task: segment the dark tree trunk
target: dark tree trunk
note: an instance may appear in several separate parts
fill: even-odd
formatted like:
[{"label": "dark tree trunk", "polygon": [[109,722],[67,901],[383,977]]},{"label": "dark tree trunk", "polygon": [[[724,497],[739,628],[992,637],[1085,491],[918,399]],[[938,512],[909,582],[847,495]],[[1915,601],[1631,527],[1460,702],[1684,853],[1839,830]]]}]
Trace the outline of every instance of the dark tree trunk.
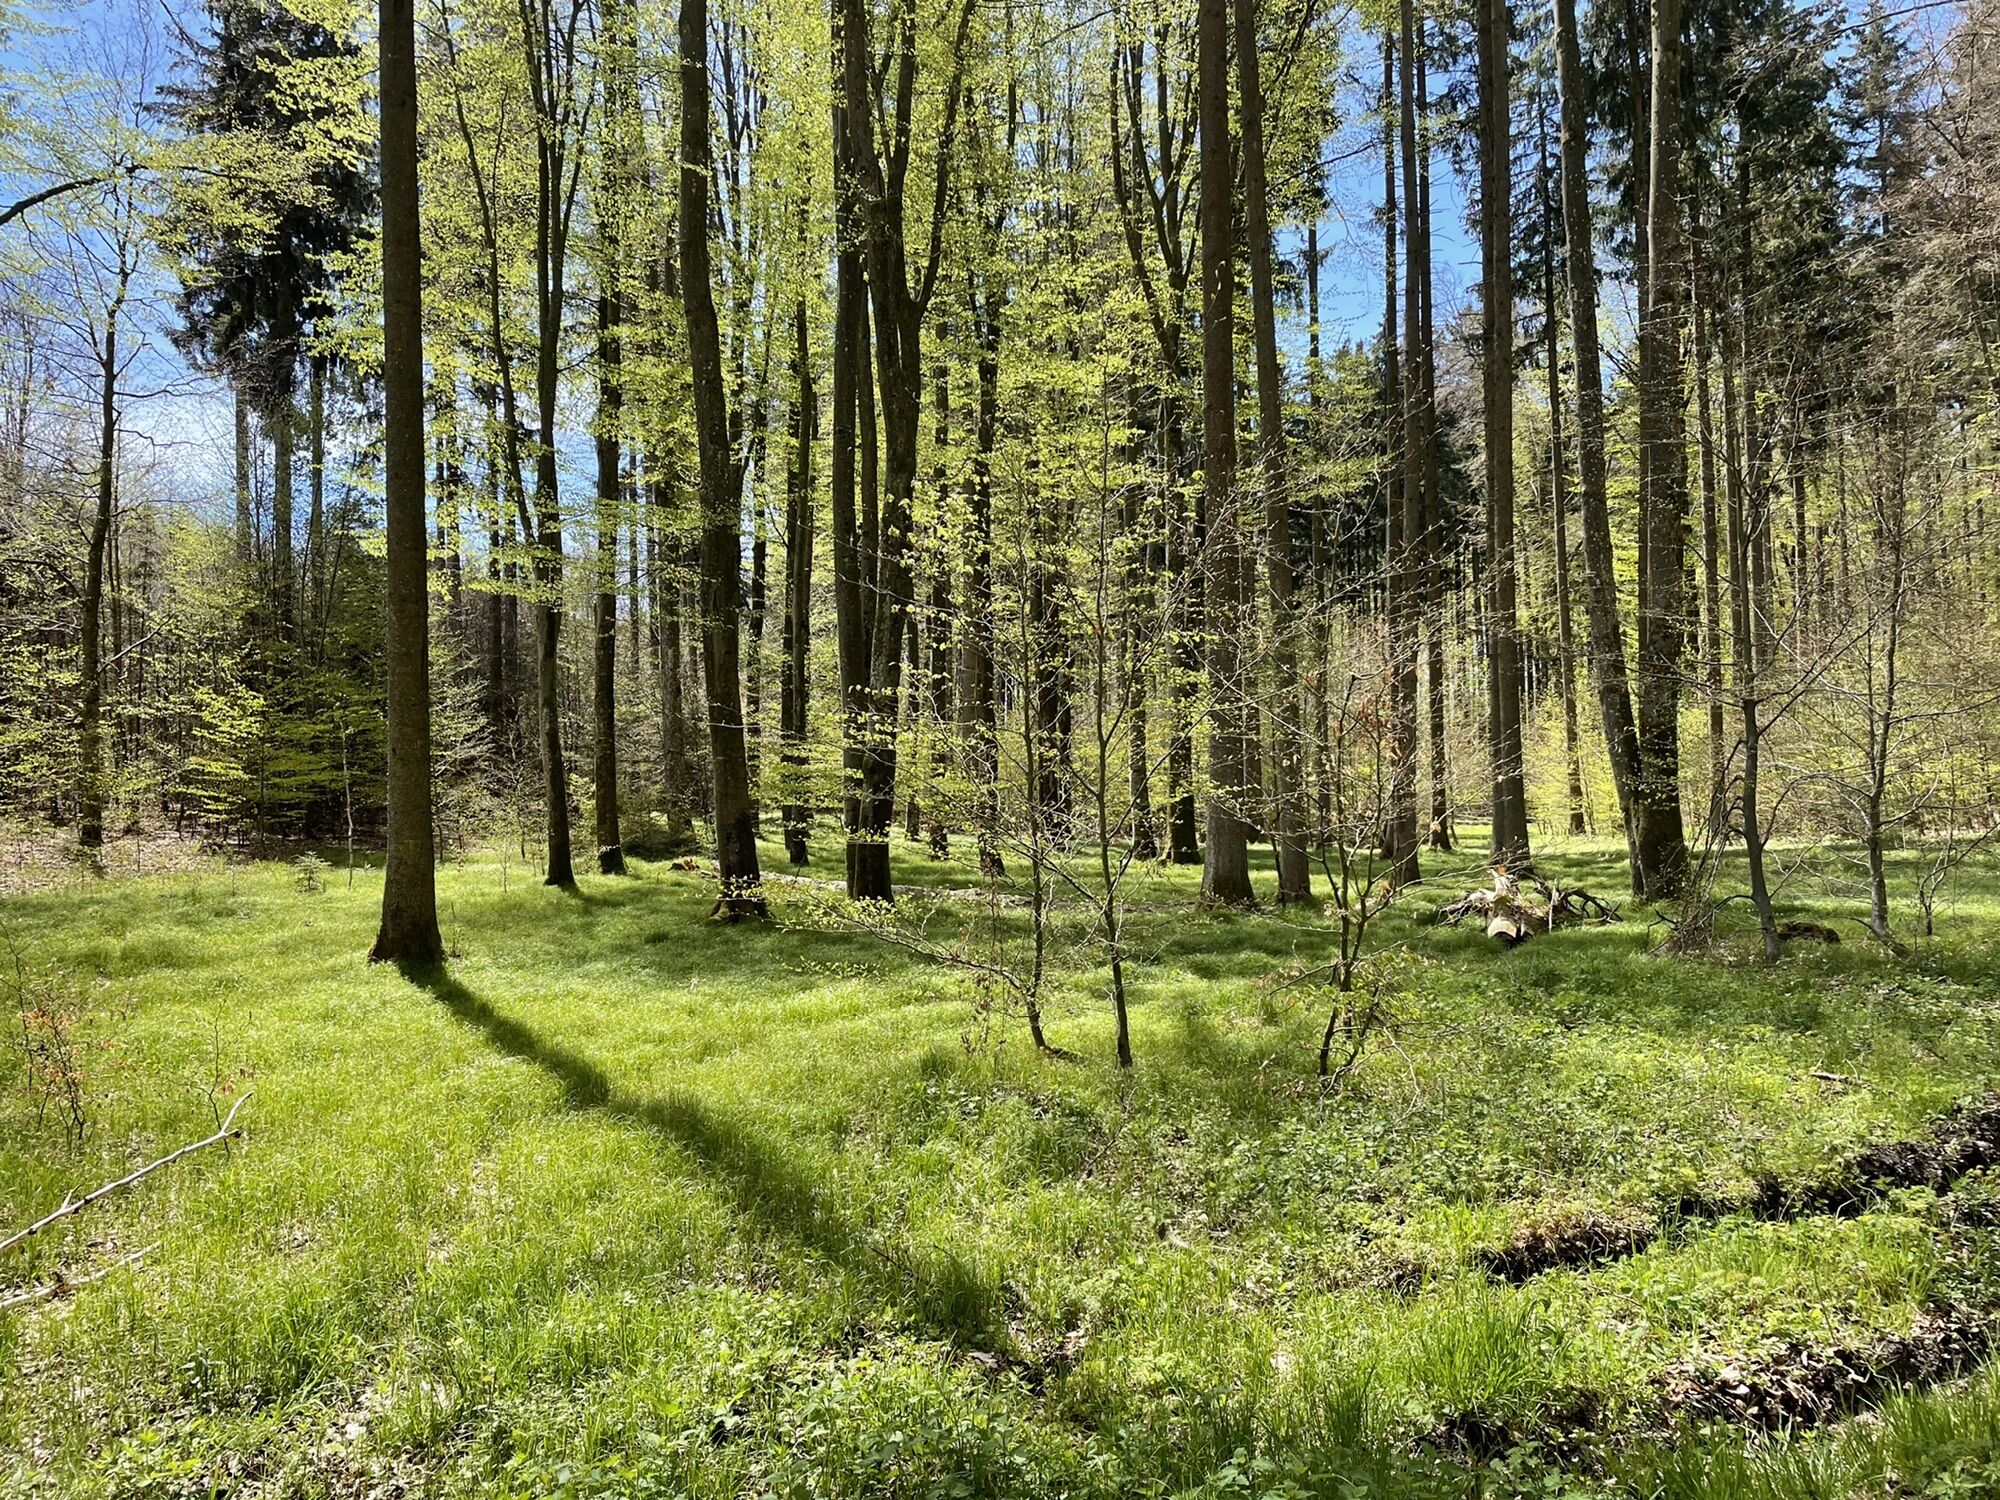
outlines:
[{"label": "dark tree trunk", "polygon": [[617,595],[622,403],[622,361],[620,305],[615,295],[604,293],[598,299],[599,398],[595,444],[597,475],[597,584],[594,625],[594,792],[595,830],[600,873],[612,875],[626,874],[619,813],[616,694],[618,599]]},{"label": "dark tree trunk", "polygon": [[1449,761],[1443,575],[1445,539],[1437,437],[1438,412],[1433,329],[1434,280],[1431,247],[1431,158],[1426,38],[1420,24],[1413,49],[1416,124],[1420,132],[1416,154],[1416,210],[1410,224],[1412,242],[1408,249],[1408,271],[1419,302],[1420,343],[1412,353],[1409,377],[1420,382],[1417,410],[1422,420],[1423,531],[1421,558],[1425,623],[1426,687],[1431,812],[1427,843],[1436,852],[1452,852],[1456,846]]},{"label": "dark tree trunk", "polygon": [[1488,527],[1489,728],[1493,793],[1491,854],[1495,866],[1518,870],[1532,863],[1524,785],[1521,714],[1522,674],[1516,578],[1513,449],[1513,302],[1510,69],[1507,0],[1482,0],[1480,31],[1480,95],[1481,229],[1483,276],[1482,379],[1485,434],[1485,475]]},{"label": "dark tree trunk", "polygon": [[1640,331],[1641,583],[1637,664],[1639,695],[1638,841],[1644,897],[1666,899],[1681,893],[1689,873],[1679,782],[1679,680],[1684,652],[1684,620],[1686,475],[1684,395],[1681,354],[1680,282],[1683,273],[1679,198],[1681,138],[1679,0],[1654,0],[1652,37],[1651,158],[1646,216],[1649,259]]},{"label": "dark tree trunk", "polygon": [[1555,198],[1545,112],[1538,113],[1538,201],[1544,231],[1541,237],[1541,293],[1543,305],[1544,361],[1550,424],[1549,476],[1553,535],[1554,608],[1556,617],[1556,664],[1564,733],[1564,761],[1567,781],[1569,830],[1572,835],[1584,835],[1587,825],[1579,740],[1579,719],[1576,701],[1568,526],[1568,496],[1559,331],[1560,322],[1554,234]]},{"label": "dark tree trunk", "polygon": [[296,421],[290,373],[283,372],[273,406],[269,426],[273,447],[272,520],[273,550],[271,593],[279,634],[288,637],[293,629],[295,606],[293,529],[294,523]]},{"label": "dark tree trunk", "polygon": [[741,583],[741,468],[732,446],[709,242],[710,108],[707,0],[683,0],[678,21],[682,96],[678,209],[682,300],[688,337],[701,489],[700,580],[703,658],[710,740],[714,822],[721,889],[714,915],[725,920],[765,917],[751,803],[740,673],[739,602]]},{"label": "dark tree trunk", "polygon": [[1285,444],[1283,391],[1277,349],[1272,261],[1273,255],[1264,144],[1264,103],[1260,76],[1257,0],[1234,0],[1241,119],[1245,228],[1250,260],[1258,402],[1257,437],[1267,520],[1266,567],[1271,602],[1273,702],[1272,832],[1281,907],[1310,900],[1311,888],[1305,840],[1303,727],[1305,703],[1299,679],[1297,643],[1299,631],[1291,550],[1291,496]]},{"label": "dark tree trunk", "polygon": [[385,474],[387,485],[387,850],[381,922],[370,959],[417,967],[441,965],[445,954],[437,926],[432,811],[423,411],[422,280],[418,194],[417,81],[414,14],[411,0],[383,0],[380,11],[382,250],[384,345]]},{"label": "dark tree trunk", "polygon": [[1630,856],[1635,892],[1642,884],[1636,805],[1640,748],[1627,673],[1606,490],[1605,418],[1597,325],[1598,287],[1587,171],[1588,112],[1574,0],[1554,0],[1561,99],[1561,170],[1570,318],[1575,358],[1577,461],[1589,661]]},{"label": "dark tree trunk", "polygon": [[999,810],[997,720],[995,701],[993,565],[992,560],[992,463],[998,435],[998,394],[1001,303],[998,291],[989,289],[983,298],[974,288],[971,311],[978,347],[976,362],[977,393],[969,509],[969,530],[964,607],[959,646],[958,706],[969,776],[976,786],[976,837],[982,873],[993,878],[1005,873],[998,841]]},{"label": "dark tree trunk", "polygon": [[1125,665],[1122,686],[1128,730],[1128,790],[1133,858],[1145,861],[1158,860],[1160,852],[1152,800],[1149,695],[1151,676],[1148,666],[1152,650],[1151,632],[1154,613],[1152,550],[1143,485],[1133,484],[1128,489],[1121,524],[1129,550],[1122,572],[1122,617]]},{"label": "dark tree trunk", "polygon": [[308,587],[307,600],[308,621],[315,638],[328,612],[327,589],[325,502],[325,404],[326,356],[315,353],[308,361],[308,471],[309,503],[306,570]]},{"label": "dark tree trunk", "polygon": [[[858,243],[865,257],[866,295],[872,321],[875,384],[881,405],[882,466],[879,519],[863,513],[857,553],[869,603],[857,660],[859,713],[847,716],[860,740],[854,751],[854,810],[848,848],[848,890],[852,899],[891,901],[888,833],[895,805],[896,731],[908,620],[913,600],[913,505],[922,399],[922,327],[942,252],[941,232],[934,228],[927,253],[913,277],[905,239],[906,141],[915,104],[919,52],[916,16],[905,9],[893,9],[879,77],[870,38],[871,9],[863,0],[835,0],[834,44],[839,104],[835,124],[837,230],[843,246]],[[946,87],[932,211],[934,227],[944,216],[962,73],[955,70]],[[961,13],[950,58],[962,70],[972,10],[969,4]],[[875,123],[880,116],[887,134],[885,154],[878,154]],[[862,414],[872,416],[873,404],[857,390]],[[866,384],[865,366],[855,384]]]},{"label": "dark tree trunk", "polygon": [[[1417,793],[1419,631],[1426,570],[1422,556],[1425,539],[1425,450],[1430,435],[1421,374],[1423,339],[1421,292],[1407,269],[1403,287],[1403,341],[1407,366],[1392,383],[1400,387],[1400,482],[1390,498],[1386,560],[1390,643],[1391,700],[1389,793],[1384,842],[1394,884],[1405,887],[1421,880]],[[1420,239],[1414,72],[1415,26],[1411,0],[1402,0],[1397,65],[1400,180],[1405,227],[1404,249]],[[1394,174],[1384,176],[1388,218],[1395,217]]]},{"label": "dark tree trunk", "polygon": [[253,563],[255,555],[255,522],[252,497],[250,411],[239,380],[233,383],[235,539],[237,558],[245,564]]},{"label": "dark tree trunk", "polygon": [[1251,749],[1242,655],[1248,601],[1241,520],[1236,489],[1237,448],[1234,402],[1234,233],[1229,71],[1230,14],[1227,0],[1199,0],[1197,10],[1201,268],[1203,321],[1203,493],[1207,509],[1206,568],[1212,587],[1209,593],[1210,781],[1202,894],[1207,902],[1240,906],[1255,905],[1248,869],[1249,824],[1244,814],[1259,792],[1249,781]]},{"label": "dark tree trunk", "polygon": [[1712,406],[1711,375],[1714,312],[1713,289],[1702,254],[1702,233],[1698,222],[1692,240],[1690,260],[1694,331],[1696,399],[1700,456],[1703,631],[1702,649],[1704,686],[1706,691],[1709,774],[1708,817],[1711,833],[1719,842],[1726,827],[1726,765],[1729,752],[1725,725],[1723,633],[1719,558],[1721,542],[1718,503],[1717,444]]},{"label": "dark tree trunk", "polygon": [[99,369],[99,449],[96,478],[96,501],[89,530],[80,624],[79,809],[79,843],[87,850],[101,849],[107,796],[102,725],[105,672],[101,643],[107,557],[115,514],[118,413],[119,329],[130,273],[124,266],[121,246],[119,288],[107,311],[104,329],[96,350]]},{"label": "dark tree trunk", "polygon": [[782,625],[784,660],[780,710],[781,751],[786,792],[781,811],[788,860],[801,868],[809,862],[808,837],[813,812],[807,799],[812,577],[815,528],[812,456],[817,434],[817,396],[814,389],[806,305],[802,298],[794,310],[794,372],[797,388],[791,423],[792,453],[788,471],[785,549],[784,608]]}]

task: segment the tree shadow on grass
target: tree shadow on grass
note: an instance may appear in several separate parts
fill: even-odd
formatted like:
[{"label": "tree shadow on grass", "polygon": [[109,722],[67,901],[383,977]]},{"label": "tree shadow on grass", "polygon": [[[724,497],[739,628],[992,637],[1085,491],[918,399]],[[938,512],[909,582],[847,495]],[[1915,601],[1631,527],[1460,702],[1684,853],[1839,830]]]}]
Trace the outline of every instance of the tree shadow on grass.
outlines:
[{"label": "tree shadow on grass", "polygon": [[761,1230],[829,1260],[946,1339],[1008,1360],[1014,1355],[998,1286],[953,1252],[906,1246],[869,1233],[772,1143],[687,1094],[644,1100],[621,1091],[599,1065],[502,1013],[440,967],[406,967],[402,973],[501,1052],[539,1067],[561,1085],[565,1107],[639,1124],[694,1156],[706,1175]]}]

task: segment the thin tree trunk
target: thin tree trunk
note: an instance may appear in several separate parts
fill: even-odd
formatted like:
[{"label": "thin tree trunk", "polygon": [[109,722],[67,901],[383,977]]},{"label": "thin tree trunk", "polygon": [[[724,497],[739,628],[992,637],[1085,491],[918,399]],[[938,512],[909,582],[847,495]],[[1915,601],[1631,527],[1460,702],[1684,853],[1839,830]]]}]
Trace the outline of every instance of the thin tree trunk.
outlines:
[{"label": "thin tree trunk", "polygon": [[1720,544],[1717,449],[1711,395],[1713,295],[1702,254],[1702,237],[1699,223],[1691,239],[1691,285],[1701,490],[1701,556],[1703,616],[1703,679],[1708,700],[1709,822],[1712,837],[1721,838],[1725,824],[1726,766],[1729,750],[1726,740],[1719,554]]},{"label": "thin tree trunk", "polygon": [[812,810],[804,795],[809,773],[808,747],[812,580],[815,522],[812,457],[817,431],[817,397],[813,385],[807,309],[802,297],[794,309],[794,373],[797,389],[791,423],[792,453],[788,473],[785,554],[783,633],[784,668],[781,689],[781,749],[786,793],[781,812],[788,860],[801,868],[809,863],[808,837]]},{"label": "thin tree trunk", "polygon": [[595,439],[597,475],[597,584],[594,623],[594,806],[599,872],[612,876],[627,873],[620,826],[616,697],[617,647],[617,565],[618,561],[622,395],[621,309],[615,293],[600,293],[598,304],[599,398]]},{"label": "thin tree trunk", "polygon": [[1431,138],[1425,37],[1420,23],[1413,47],[1417,208],[1409,228],[1414,238],[1407,251],[1408,269],[1419,298],[1420,346],[1412,353],[1410,377],[1420,382],[1418,411],[1422,422],[1423,532],[1422,553],[1427,691],[1426,695],[1431,807],[1427,843],[1436,852],[1453,852],[1456,843],[1451,790],[1443,583],[1444,520],[1438,458],[1433,263],[1431,248]]},{"label": "thin tree trunk", "polygon": [[964,612],[960,643],[958,702],[969,774],[974,782],[977,812],[976,838],[982,874],[995,878],[1005,872],[997,837],[1000,812],[994,654],[994,596],[992,562],[992,464],[998,436],[998,390],[1001,325],[998,293],[990,290],[984,298],[972,292],[972,317],[978,348],[976,359],[977,401],[975,413]]},{"label": "thin tree trunk", "polygon": [[1570,833],[1575,837],[1586,833],[1587,823],[1581,764],[1572,625],[1564,409],[1560,365],[1560,322],[1554,242],[1555,206],[1545,112],[1540,115],[1538,194],[1544,230],[1542,237],[1542,288],[1546,387],[1550,426],[1550,486],[1553,533],[1557,673],[1563,722]]},{"label": "thin tree trunk", "polygon": [[325,619],[328,609],[327,590],[325,506],[326,421],[325,406],[326,356],[315,353],[308,360],[309,509],[307,535],[308,618],[316,638],[319,624]]},{"label": "thin tree trunk", "polygon": [[119,287],[107,310],[105,325],[97,350],[100,375],[99,404],[99,449],[96,479],[96,502],[89,531],[80,625],[79,842],[87,851],[102,848],[106,795],[102,726],[105,668],[100,645],[107,555],[115,515],[118,412],[119,328],[129,282],[121,245]]},{"label": "thin tree trunk", "polygon": [[1208,532],[1205,553],[1209,580],[1210,785],[1202,895],[1210,903],[1246,906],[1255,904],[1248,869],[1249,825],[1243,814],[1257,790],[1247,784],[1250,755],[1242,655],[1246,597],[1241,519],[1238,513],[1234,351],[1233,168],[1230,137],[1229,12],[1227,0],[1197,0],[1198,99],[1202,294],[1203,470]]},{"label": "thin tree trunk", "polygon": [[255,523],[252,498],[250,411],[239,380],[233,383],[235,538],[237,558],[246,565],[255,560]]},{"label": "thin tree trunk", "polygon": [[[1421,880],[1418,827],[1418,666],[1424,571],[1424,448],[1428,431],[1423,405],[1421,296],[1406,267],[1402,292],[1404,368],[1401,383],[1401,483],[1391,500],[1387,570],[1391,685],[1390,788],[1385,847],[1395,885],[1406,886]],[[1412,0],[1401,0],[1398,56],[1400,173],[1406,261],[1413,239],[1420,239],[1417,159],[1414,60],[1416,33]]]},{"label": "thin tree trunk", "polygon": [[1480,90],[1481,234],[1484,269],[1482,304],[1482,367],[1486,495],[1488,524],[1489,728],[1493,782],[1491,859],[1497,867],[1519,869],[1531,863],[1523,768],[1521,713],[1522,672],[1516,579],[1513,450],[1513,301],[1510,68],[1507,0],[1482,0],[1480,35]]}]

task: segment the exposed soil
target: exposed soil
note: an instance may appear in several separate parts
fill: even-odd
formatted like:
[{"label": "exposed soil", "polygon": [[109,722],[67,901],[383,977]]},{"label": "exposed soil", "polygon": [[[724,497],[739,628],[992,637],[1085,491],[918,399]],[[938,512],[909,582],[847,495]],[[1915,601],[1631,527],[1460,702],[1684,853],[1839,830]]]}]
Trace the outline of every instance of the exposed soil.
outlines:
[{"label": "exposed soil", "polygon": [[1688,1195],[1670,1206],[1657,1222],[1581,1214],[1524,1226],[1510,1243],[1475,1250],[1471,1261],[1497,1278],[1515,1285],[1550,1271],[1591,1266],[1640,1252],[1673,1223],[1706,1222],[1741,1213],[1763,1221],[1779,1222],[1818,1216],[1850,1219],[1870,1209],[1895,1190],[1920,1187],[1947,1194],[1967,1173],[2000,1164],[2000,1096],[1992,1096],[1938,1118],[1924,1138],[1873,1143],[1856,1148],[1815,1181],[1786,1183],[1773,1176],[1760,1177],[1750,1195]]},{"label": "exposed soil", "polygon": [[1897,1389],[1946,1381],[1968,1370],[1993,1346],[1992,1314],[1963,1306],[1948,1306],[1924,1313],[1910,1331],[1860,1346],[1819,1347],[1797,1344],[1757,1359],[1696,1359],[1671,1367],[1661,1379],[1661,1394],[1669,1411],[1682,1417],[1720,1419],[1758,1431],[1811,1427],[1845,1415]]},{"label": "exposed soil", "polygon": [[1502,1281],[1518,1284],[1551,1270],[1582,1268],[1626,1257],[1644,1249],[1658,1235],[1658,1227],[1643,1220],[1578,1214],[1524,1225],[1508,1244],[1480,1248],[1471,1255],[1471,1262]]}]

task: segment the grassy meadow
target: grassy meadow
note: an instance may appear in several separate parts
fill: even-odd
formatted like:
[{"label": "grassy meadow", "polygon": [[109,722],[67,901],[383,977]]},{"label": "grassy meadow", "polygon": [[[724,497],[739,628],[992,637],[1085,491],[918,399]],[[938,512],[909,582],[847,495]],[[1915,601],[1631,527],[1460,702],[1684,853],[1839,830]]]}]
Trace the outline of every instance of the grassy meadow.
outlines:
[{"label": "grassy meadow", "polygon": [[[1196,870],[1148,871],[1131,889],[1134,1069],[1115,1069],[1104,976],[1089,948],[1060,946],[1046,1002],[1057,1058],[1035,1052],[1019,1015],[973,974],[827,923],[814,887],[773,883],[774,927],[712,927],[706,876],[657,863],[562,894],[490,856],[452,865],[440,877],[448,972],[415,977],[366,966],[381,873],[217,862],[12,895],[0,908],[15,997],[69,1013],[88,1126],[77,1142],[22,1060],[23,1029],[0,1060],[0,1233],[203,1134],[246,1088],[242,1140],[194,1154],[0,1258],[0,1298],[77,1281],[0,1313],[0,1496],[1393,1496],[1860,1497],[2000,1494],[2000,1366],[1983,1360],[2000,1293],[2000,1171],[1882,1180],[1853,1164],[1869,1143],[1941,1140],[2000,1083],[2000,875],[1968,868],[1928,937],[1898,956],[1865,939],[1835,858],[1785,895],[1844,941],[1796,944],[1766,969],[1739,905],[1703,956],[1667,956],[1650,915],[1546,935],[1510,952],[1426,918],[1478,874],[1442,873],[1372,928],[1390,1021],[1340,1090],[1322,1093],[1313,1066],[1330,994],[1305,971],[1333,956],[1329,915],[1198,911]],[[1608,847],[1577,843],[1542,868],[1617,898],[1623,869]],[[978,886],[975,870],[897,841],[899,883]],[[838,878],[839,846],[827,835],[810,875]]]}]

